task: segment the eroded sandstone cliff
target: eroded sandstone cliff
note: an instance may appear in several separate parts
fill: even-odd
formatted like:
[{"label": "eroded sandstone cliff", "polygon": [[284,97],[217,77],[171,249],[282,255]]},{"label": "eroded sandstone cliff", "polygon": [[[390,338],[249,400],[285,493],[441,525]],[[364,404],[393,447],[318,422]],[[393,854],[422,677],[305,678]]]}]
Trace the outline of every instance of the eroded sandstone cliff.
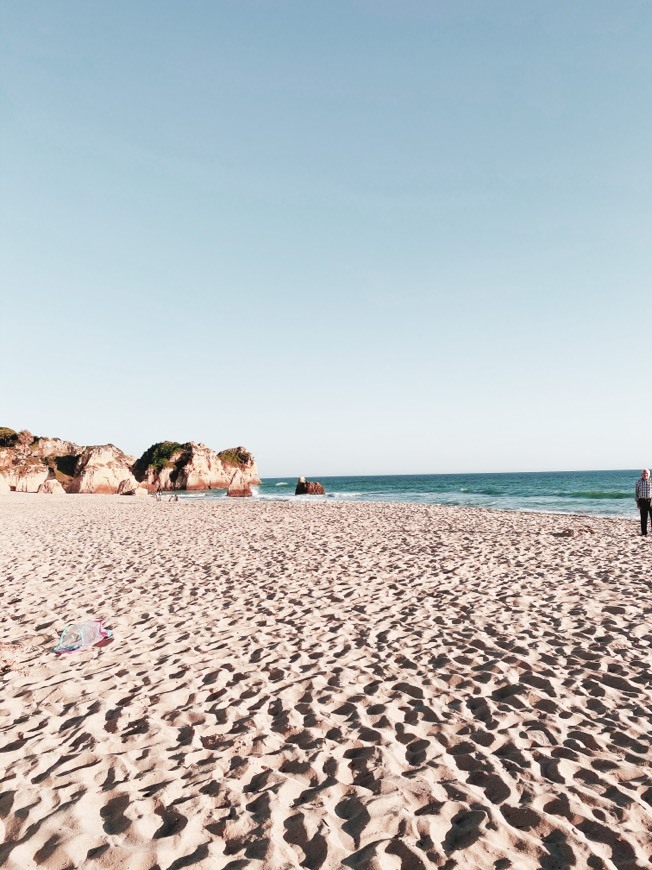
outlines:
[{"label": "eroded sandstone cliff", "polygon": [[149,491],[227,489],[234,483],[243,494],[251,494],[250,486],[260,483],[256,462],[251,453],[242,447],[232,448],[218,453],[200,443],[190,442],[183,444],[167,441],[152,445],[134,464],[134,475]]},{"label": "eroded sandstone cliff", "polygon": [[68,488],[68,492],[75,493],[98,493],[113,494],[118,492],[126,483],[131,492],[135,491],[138,485],[131,471],[134,459],[113,445],[86,447],[77,459],[73,478]]},{"label": "eroded sandstone cliff", "polygon": [[56,438],[37,438],[26,430],[20,432],[0,427],[0,461],[1,491],[8,488],[21,492],[60,492],[60,487],[68,493],[95,493],[143,495],[146,491],[228,489],[230,495],[251,495],[251,486],[260,482],[254,456],[242,446],[217,453],[202,443],[159,442],[148,449],[137,461],[112,444],[86,447]]}]

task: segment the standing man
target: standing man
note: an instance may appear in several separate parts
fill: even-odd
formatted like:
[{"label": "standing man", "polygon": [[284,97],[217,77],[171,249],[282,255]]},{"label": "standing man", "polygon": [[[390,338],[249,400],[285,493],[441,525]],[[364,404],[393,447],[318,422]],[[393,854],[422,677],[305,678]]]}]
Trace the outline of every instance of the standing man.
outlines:
[{"label": "standing man", "polygon": [[641,475],[641,479],[636,482],[635,491],[635,499],[640,512],[641,524],[641,536],[647,536],[648,532],[648,516],[652,517],[652,483],[650,480],[650,473],[648,469],[643,469]]}]

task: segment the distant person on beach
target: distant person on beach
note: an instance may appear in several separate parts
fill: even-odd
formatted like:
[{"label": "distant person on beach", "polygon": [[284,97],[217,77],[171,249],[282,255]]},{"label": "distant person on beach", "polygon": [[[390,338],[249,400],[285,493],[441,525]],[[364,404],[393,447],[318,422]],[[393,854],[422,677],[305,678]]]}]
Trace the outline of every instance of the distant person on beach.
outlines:
[{"label": "distant person on beach", "polygon": [[650,480],[650,473],[648,468],[642,469],[641,478],[636,482],[635,491],[635,499],[640,512],[641,524],[641,536],[647,536],[648,532],[648,517],[652,517],[652,483]]}]

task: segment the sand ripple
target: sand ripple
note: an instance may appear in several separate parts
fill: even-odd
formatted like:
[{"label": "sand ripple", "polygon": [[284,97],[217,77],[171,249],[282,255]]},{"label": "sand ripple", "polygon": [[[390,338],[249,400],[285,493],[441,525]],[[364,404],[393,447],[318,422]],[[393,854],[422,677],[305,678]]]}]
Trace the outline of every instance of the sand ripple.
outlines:
[{"label": "sand ripple", "polygon": [[[652,778],[651,771],[652,647],[650,543],[637,537],[635,521],[528,515],[428,506],[235,501],[166,503],[84,495],[60,500],[14,495],[0,497],[0,614],[0,865],[12,868],[251,868],[567,868],[645,868],[652,857]],[[105,617],[116,641],[79,655],[59,658],[50,652],[65,621],[84,616]]]}]

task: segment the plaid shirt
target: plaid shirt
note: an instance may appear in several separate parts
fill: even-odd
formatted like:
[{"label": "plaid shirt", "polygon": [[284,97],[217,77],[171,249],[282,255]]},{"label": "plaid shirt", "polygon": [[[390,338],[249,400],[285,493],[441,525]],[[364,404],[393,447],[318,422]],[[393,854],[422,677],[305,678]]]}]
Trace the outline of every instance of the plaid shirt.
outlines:
[{"label": "plaid shirt", "polygon": [[636,482],[635,494],[637,499],[641,498],[648,499],[652,498],[652,482],[649,477],[646,481],[642,478]]}]

